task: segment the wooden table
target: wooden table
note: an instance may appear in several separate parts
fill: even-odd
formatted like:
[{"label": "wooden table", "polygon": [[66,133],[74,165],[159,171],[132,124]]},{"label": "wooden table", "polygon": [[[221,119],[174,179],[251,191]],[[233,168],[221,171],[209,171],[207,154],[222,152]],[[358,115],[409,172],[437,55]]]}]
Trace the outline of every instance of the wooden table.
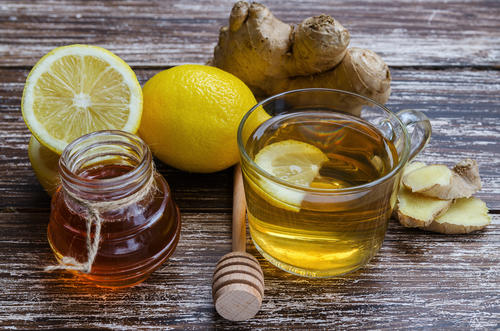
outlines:
[{"label": "wooden table", "polygon": [[390,66],[393,80],[389,107],[394,110],[409,108],[422,110],[432,119],[433,137],[419,160],[450,165],[466,157],[478,159],[484,187],[477,196],[486,201],[494,220],[486,230],[464,236],[447,236],[403,228],[392,219],[383,247],[369,265],[357,272],[335,279],[317,280],[295,277],[274,268],[258,254],[248,238],[249,251],[261,261],[266,280],[265,299],[261,310],[253,320],[236,324],[223,320],[214,310],[211,297],[211,276],[218,258],[230,250],[231,170],[209,175],[183,173],[158,162],[158,167],[172,187],[182,213],[183,224],[181,240],[173,257],[144,283],[131,289],[107,290],[77,281],[68,273],[43,273],[42,268],[54,261],[46,237],[50,200],[34,176],[27,155],[27,146],[30,134],[21,117],[20,99],[27,74],[38,59],[54,47],[74,43],[94,44],[110,49],[131,65],[142,83],[161,70],[181,63],[205,63],[212,53],[220,26],[225,25],[233,2],[224,0],[176,1],[102,1],[1,0],[0,5],[0,328],[45,328],[68,327],[128,329],[168,328],[191,329],[233,328],[244,329],[290,328],[361,329],[500,329],[500,144],[500,1],[457,1],[448,2],[428,0],[417,1],[266,1],[278,18],[291,23],[319,13],[331,14],[351,31],[352,45],[370,48],[380,54]]}]

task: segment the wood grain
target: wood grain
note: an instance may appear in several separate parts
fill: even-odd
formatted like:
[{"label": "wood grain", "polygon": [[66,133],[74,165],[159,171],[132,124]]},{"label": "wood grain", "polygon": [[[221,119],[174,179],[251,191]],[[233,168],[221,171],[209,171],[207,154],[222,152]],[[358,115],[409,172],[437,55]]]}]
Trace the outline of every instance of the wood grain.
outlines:
[{"label": "wood grain", "polygon": [[245,194],[243,185],[243,181],[241,167],[238,163],[234,168],[233,183],[233,187],[232,214],[232,251],[235,252],[237,251],[244,252],[246,251],[246,228],[245,224],[246,210]]},{"label": "wood grain", "polygon": [[257,257],[263,268],[265,280],[265,298],[260,311],[252,320],[235,324],[220,318],[214,310],[211,295],[211,277],[218,259],[231,250],[231,213],[184,213],[181,240],[172,258],[143,284],[129,289],[111,290],[96,288],[82,281],[78,281],[69,273],[43,273],[42,268],[54,261],[46,239],[48,213],[0,213],[0,322],[0,328],[14,326],[25,329],[66,327],[131,329],[206,329],[229,328],[248,329],[271,328],[384,329],[418,328],[427,329],[498,329],[500,309],[500,254],[500,216],[495,214],[493,222],[486,230],[466,236],[447,236],[403,228],[392,220],[382,249],[366,267],[352,274],[334,279],[313,280],[290,275],[272,266],[260,257],[248,239],[248,251]]},{"label": "wood grain", "polygon": [[[213,48],[217,41],[219,28],[227,23],[233,0],[167,1],[104,1],[2,0],[0,7],[0,66],[31,66],[44,54],[55,47],[75,43],[94,44],[110,49],[133,66],[167,66],[188,63],[204,63],[212,56]],[[443,65],[476,66],[498,66],[500,55],[500,2],[495,0],[485,1],[455,1],[425,0],[416,2],[410,0],[398,1],[397,5],[392,1],[334,1],[318,0],[296,1],[275,0],[263,2],[284,22],[297,24],[307,17],[324,13],[334,16],[351,32],[351,45],[370,49],[380,54],[390,66]]]},{"label": "wood grain", "polygon": [[383,248],[366,267],[354,273],[333,279],[315,280],[293,276],[273,267],[260,256],[247,236],[248,252],[257,257],[264,271],[265,297],[260,312],[248,322],[233,323],[219,318],[213,306],[211,294],[212,273],[219,258],[231,250],[232,169],[208,175],[180,172],[156,160],[158,169],[166,178],[181,209],[183,224],[180,242],[174,255],[144,283],[133,288],[116,290],[99,289],[66,273],[44,273],[43,267],[54,262],[46,237],[50,200],[35,178],[27,156],[27,146],[30,134],[21,117],[20,103],[24,82],[30,69],[38,59],[54,47],[74,43],[94,44],[110,49],[132,65],[142,84],[159,71],[174,65],[186,63],[204,63],[212,54],[220,26],[225,25],[234,0],[202,0],[196,1],[162,0],[92,1],[78,0],[1,0],[0,5],[0,328],[35,329],[73,328],[134,330],[141,329],[396,329],[489,330],[500,329],[500,148],[500,66],[500,1],[461,0],[341,1],[311,0],[295,1],[275,0],[265,2],[277,17],[288,23],[297,23],[306,17],[322,13],[333,15],[351,31],[351,45],[373,49],[390,65],[393,79],[389,108],[395,111],[410,108],[421,110],[431,118],[433,129],[432,141],[418,158],[425,162],[451,165],[468,156],[479,162],[483,186],[477,196],[486,201],[494,222],[484,230],[465,236],[458,235],[446,236],[403,227],[391,220]]},{"label": "wood grain", "polygon": [[[500,177],[497,172],[500,167],[499,147],[500,125],[500,97],[497,93],[500,89],[500,73],[495,70],[472,70],[468,69],[452,70],[392,69],[393,80],[392,93],[388,105],[394,111],[410,108],[423,111],[430,117],[433,128],[431,142],[417,159],[430,163],[444,163],[450,166],[464,158],[473,158],[478,161],[484,188],[476,195],[486,201],[490,209],[500,210]],[[23,69],[5,68],[0,70],[0,95],[3,96],[0,103],[0,175],[0,208],[33,209],[47,209],[49,205],[47,196],[43,193],[31,169],[27,155],[27,146],[30,134],[23,121],[20,110],[20,100],[25,79],[29,71]],[[183,210],[198,211],[229,211],[231,207],[232,188],[231,170],[208,175],[180,172],[165,165],[157,160],[158,167],[171,186],[177,201]],[[137,69],[136,72],[142,84],[162,69],[150,70]]]}]

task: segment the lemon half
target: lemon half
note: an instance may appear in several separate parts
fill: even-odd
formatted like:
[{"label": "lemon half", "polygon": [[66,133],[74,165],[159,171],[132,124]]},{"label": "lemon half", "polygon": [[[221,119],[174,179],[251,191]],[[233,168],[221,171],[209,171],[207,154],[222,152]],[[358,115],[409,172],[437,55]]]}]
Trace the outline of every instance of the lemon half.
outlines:
[{"label": "lemon half", "polygon": [[[266,146],[256,154],[254,161],[257,165],[268,173],[291,184],[301,186],[308,187],[318,175],[321,168],[322,164],[328,161],[328,157],[317,147],[307,143],[295,140],[284,140]],[[294,211],[299,211],[301,203],[306,193],[300,189],[290,188],[262,178],[257,185],[267,194],[263,196],[273,205]]]},{"label": "lemon half", "polygon": [[58,167],[59,155],[53,152],[39,143],[35,137],[31,136],[28,147],[28,155],[33,169],[37,178],[42,186],[51,197],[55,192],[60,183],[60,180],[58,172]]},{"label": "lemon half", "polygon": [[100,47],[85,45],[71,45],[54,49],[38,61],[28,76],[23,93],[22,102],[22,113],[27,126],[39,142],[51,150],[60,154],[68,143],[85,134],[99,130],[114,129],[135,133],[139,127],[142,111],[142,90],[132,69],[121,59],[109,51]]}]

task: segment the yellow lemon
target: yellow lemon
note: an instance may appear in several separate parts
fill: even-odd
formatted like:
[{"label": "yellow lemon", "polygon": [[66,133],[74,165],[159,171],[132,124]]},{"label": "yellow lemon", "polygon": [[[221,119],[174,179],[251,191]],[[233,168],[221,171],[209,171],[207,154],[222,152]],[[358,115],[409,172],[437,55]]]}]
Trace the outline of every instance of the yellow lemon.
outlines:
[{"label": "yellow lemon", "polygon": [[60,183],[58,172],[58,165],[59,155],[53,152],[39,143],[37,139],[33,136],[31,136],[28,147],[28,153],[31,164],[37,178],[42,186],[47,192],[51,197]]},{"label": "yellow lemon", "polygon": [[140,136],[146,141],[158,158],[169,165],[185,171],[205,173],[218,171],[226,168],[238,162],[238,151],[236,137],[238,125],[243,115],[257,102],[249,88],[238,78],[218,68],[202,65],[182,65],[160,72],[153,77],[143,86],[144,104],[143,115],[139,132]]},{"label": "yellow lemon", "polygon": [[116,129],[135,133],[139,127],[142,111],[142,90],[133,71],[125,62],[112,53],[100,47],[85,45],[71,45],[54,49],[38,61],[27,78],[22,99],[22,113],[27,126],[39,142],[51,150],[60,154],[68,143],[80,136],[95,131],[109,129]]}]

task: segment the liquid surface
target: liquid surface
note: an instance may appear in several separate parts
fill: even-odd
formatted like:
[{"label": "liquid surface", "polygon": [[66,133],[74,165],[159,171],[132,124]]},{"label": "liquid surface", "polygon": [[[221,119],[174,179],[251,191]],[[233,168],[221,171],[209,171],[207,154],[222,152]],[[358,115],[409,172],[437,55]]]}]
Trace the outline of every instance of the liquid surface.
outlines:
[{"label": "liquid surface", "polygon": [[[396,176],[371,188],[355,190],[348,193],[320,193],[305,189],[301,191],[284,186],[279,187],[279,195],[267,190],[269,179],[260,176],[248,166],[244,166],[245,189],[249,215],[249,226],[252,238],[258,249],[266,258],[279,267],[296,274],[315,277],[328,277],[352,271],[364,265],[378,250],[382,243],[393,204],[393,195]],[[276,142],[291,139],[311,144],[322,150],[328,158],[310,185],[311,188],[328,189],[339,189],[353,187],[372,182],[389,173],[397,163],[397,153],[392,143],[383,137],[381,133],[370,124],[352,116],[322,111],[311,111],[278,115],[265,122],[252,134],[247,143],[247,151],[252,159],[263,147]],[[294,196],[286,201],[280,200],[281,196]],[[290,201],[298,201],[294,206]],[[275,193],[278,188],[274,185]]]},{"label": "liquid surface", "polygon": [[[180,218],[177,208],[170,196],[167,184],[161,176],[156,176],[157,189],[154,195],[150,195],[138,202],[105,213],[101,216],[105,220],[102,224],[100,245],[90,274],[82,275],[98,285],[114,287],[131,286],[143,280],[172,254],[177,244],[180,228]],[[59,187],[52,201],[52,207],[48,233],[49,242],[58,259],[67,256],[73,257],[82,262],[87,261],[87,251],[86,242],[87,234],[85,209],[70,202],[64,198],[64,194]],[[85,170],[79,175],[88,179],[96,179],[113,178],[124,174],[130,171],[131,167],[120,165],[106,165]],[[92,227],[92,236],[95,231]]]}]

